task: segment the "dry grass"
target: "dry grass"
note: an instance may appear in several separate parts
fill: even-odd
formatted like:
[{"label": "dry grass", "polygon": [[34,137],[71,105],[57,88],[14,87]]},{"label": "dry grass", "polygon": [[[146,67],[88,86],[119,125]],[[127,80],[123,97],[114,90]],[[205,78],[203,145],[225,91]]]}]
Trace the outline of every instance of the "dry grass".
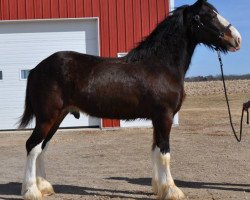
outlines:
[{"label": "dry grass", "polygon": [[[214,134],[218,135],[227,133],[231,131],[229,125],[228,113],[226,104],[222,82],[218,81],[214,81],[210,82],[199,82],[185,83],[185,88],[187,95],[186,99],[180,112],[180,123],[185,125],[185,133],[198,133],[197,130],[201,133]],[[238,131],[241,114],[242,108],[242,103],[250,100],[250,80],[244,80],[238,81],[227,81],[227,86],[232,115],[233,115],[233,120],[236,125]]]},{"label": "dry grass", "polygon": [[[210,81],[206,82],[189,82],[185,83],[185,89],[187,94],[191,96],[210,95],[223,94],[224,90],[222,81]],[[226,81],[226,83],[227,89],[229,94],[241,94],[248,93],[249,96],[250,92],[250,80],[233,80],[229,81]],[[248,97],[249,99],[250,97],[250,96]]]}]

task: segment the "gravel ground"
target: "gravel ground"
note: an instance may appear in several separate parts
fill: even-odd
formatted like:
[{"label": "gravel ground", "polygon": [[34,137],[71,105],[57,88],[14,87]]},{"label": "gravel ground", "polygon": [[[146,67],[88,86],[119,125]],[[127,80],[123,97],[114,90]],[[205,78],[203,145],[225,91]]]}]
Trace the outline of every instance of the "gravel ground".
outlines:
[{"label": "gravel ground", "polygon": [[[104,131],[60,131],[52,140],[47,156],[47,178],[54,186],[56,194],[45,199],[52,200],[69,199],[84,199],[88,200],[96,199],[100,200],[115,199],[134,199],[143,200],[156,199],[151,191],[150,182],[151,172],[150,149],[152,138],[152,129],[128,129],[126,130]],[[245,200],[250,199],[250,140],[249,133],[242,143],[238,143],[229,135],[221,135],[217,136],[204,134],[182,134],[182,128],[173,128],[172,139],[172,163],[171,170],[177,185],[182,189],[189,199],[216,200]],[[19,195],[23,174],[25,158],[24,144],[30,133],[1,133],[0,148],[1,152],[0,156],[1,160],[0,177],[0,199],[22,199]]]},{"label": "gravel ground", "polygon": [[[229,128],[226,108],[223,95],[216,92],[207,92],[212,90],[216,91],[220,82],[206,84],[216,84],[216,86],[202,86],[203,83],[189,83],[185,85],[187,92],[187,98],[180,113],[180,126],[172,128],[171,137],[171,170],[176,183],[191,200],[250,200],[250,127],[245,125],[242,143],[237,143],[234,139]],[[127,199],[146,200],[155,199],[150,187],[151,177],[151,160],[152,128],[145,129],[88,130],[61,130],[53,137],[46,157],[47,179],[53,184],[56,194],[45,199],[52,200],[68,200],[83,199],[90,200]],[[0,199],[7,200],[21,199],[20,192],[24,169],[26,154],[24,149],[25,143],[30,134],[29,132],[0,132]],[[240,107],[245,100],[250,99],[249,90],[245,90],[249,85],[250,80],[237,86],[244,89],[230,97],[230,101],[234,118],[239,119],[241,111]]]}]

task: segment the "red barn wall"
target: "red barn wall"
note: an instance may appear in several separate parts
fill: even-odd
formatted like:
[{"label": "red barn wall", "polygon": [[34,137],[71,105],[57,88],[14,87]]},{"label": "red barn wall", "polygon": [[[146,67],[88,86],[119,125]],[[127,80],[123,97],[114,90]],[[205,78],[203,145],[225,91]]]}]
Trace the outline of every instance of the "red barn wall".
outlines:
[{"label": "red barn wall", "polygon": [[[98,17],[100,20],[100,52],[101,56],[110,57],[116,57],[118,52],[127,52],[136,45],[139,41],[150,33],[159,22],[169,14],[169,10],[170,0],[0,0],[0,20],[14,20],[37,19],[66,18]],[[119,126],[119,120],[103,120],[103,127]]]}]

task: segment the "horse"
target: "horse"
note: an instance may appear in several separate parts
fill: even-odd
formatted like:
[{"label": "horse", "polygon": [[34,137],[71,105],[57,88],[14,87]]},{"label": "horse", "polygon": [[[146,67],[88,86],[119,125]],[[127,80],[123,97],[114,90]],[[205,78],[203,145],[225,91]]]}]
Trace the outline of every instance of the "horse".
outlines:
[{"label": "horse", "polygon": [[216,49],[224,53],[238,51],[241,46],[241,34],[225,18],[221,16],[216,8],[205,0],[197,0],[194,4],[181,6],[175,10],[161,22],[157,25],[155,29],[124,57],[120,58],[107,58],[79,53],[70,51],[56,52],[40,62],[35,68],[31,70],[27,82],[25,105],[25,109],[20,121],[20,127],[26,127],[34,117],[35,119],[35,128],[26,143],[27,157],[24,179],[22,185],[22,194],[24,199],[40,200],[44,196],[54,194],[53,186],[46,180],[44,164],[44,153],[49,143],[65,116],[72,111],[80,111],[94,117],[131,120],[139,118],[152,120],[153,128],[152,160],[153,166],[152,187],[159,200],[173,200],[186,198],[184,194],[175,184],[170,171],[170,133],[174,116],[180,109],[185,96],[184,85],[184,78],[190,64],[192,56],[197,45],[201,43],[211,49]]}]

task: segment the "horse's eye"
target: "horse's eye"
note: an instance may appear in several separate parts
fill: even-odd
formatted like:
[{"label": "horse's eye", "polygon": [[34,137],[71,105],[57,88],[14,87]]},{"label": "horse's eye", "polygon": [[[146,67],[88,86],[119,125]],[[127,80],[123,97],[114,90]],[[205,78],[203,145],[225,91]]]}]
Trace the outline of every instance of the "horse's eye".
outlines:
[{"label": "horse's eye", "polygon": [[225,33],[224,35],[223,31],[221,34],[220,32],[219,38],[224,38]]},{"label": "horse's eye", "polygon": [[199,15],[195,15],[194,18],[195,21],[200,21],[200,16]]}]

